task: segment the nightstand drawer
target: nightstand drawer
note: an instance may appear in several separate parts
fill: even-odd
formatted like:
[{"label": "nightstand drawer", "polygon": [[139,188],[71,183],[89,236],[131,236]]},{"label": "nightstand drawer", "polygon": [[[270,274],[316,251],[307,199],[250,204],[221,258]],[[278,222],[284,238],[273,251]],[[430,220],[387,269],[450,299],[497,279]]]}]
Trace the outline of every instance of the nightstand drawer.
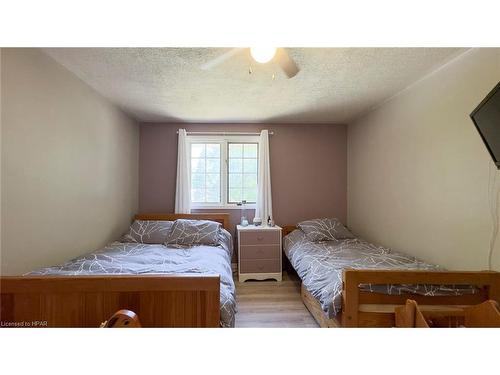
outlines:
[{"label": "nightstand drawer", "polygon": [[240,246],[240,255],[242,260],[249,259],[278,259],[281,255],[281,250],[279,245],[255,245],[251,246]]},{"label": "nightstand drawer", "polygon": [[259,231],[240,231],[240,237],[241,245],[258,245],[262,244],[269,245],[273,244],[278,245],[280,244],[280,239],[281,231],[277,230],[261,230]]},{"label": "nightstand drawer", "polygon": [[280,259],[261,259],[257,260],[240,260],[240,273],[274,273],[281,272],[280,263]]}]

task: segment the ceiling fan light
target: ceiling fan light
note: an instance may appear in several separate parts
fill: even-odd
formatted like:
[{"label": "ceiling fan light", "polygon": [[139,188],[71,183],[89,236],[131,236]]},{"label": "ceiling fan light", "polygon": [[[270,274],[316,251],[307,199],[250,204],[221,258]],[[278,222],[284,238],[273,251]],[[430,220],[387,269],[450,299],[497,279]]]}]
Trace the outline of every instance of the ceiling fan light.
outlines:
[{"label": "ceiling fan light", "polygon": [[251,55],[256,62],[261,63],[266,63],[270,61],[274,56],[276,53],[276,48],[274,47],[251,47],[250,50]]}]

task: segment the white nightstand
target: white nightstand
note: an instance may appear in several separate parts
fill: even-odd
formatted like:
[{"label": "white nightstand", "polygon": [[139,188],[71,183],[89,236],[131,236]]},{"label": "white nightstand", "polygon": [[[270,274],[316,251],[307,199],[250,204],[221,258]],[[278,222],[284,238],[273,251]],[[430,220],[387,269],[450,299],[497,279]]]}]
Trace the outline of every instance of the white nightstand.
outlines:
[{"label": "white nightstand", "polygon": [[282,280],[282,257],[281,253],[282,247],[282,235],[281,237],[282,228],[278,226],[271,227],[267,226],[259,226],[249,225],[245,227],[237,225],[238,245],[238,269],[239,281],[243,282],[250,279],[258,280],[273,279],[280,281]]}]

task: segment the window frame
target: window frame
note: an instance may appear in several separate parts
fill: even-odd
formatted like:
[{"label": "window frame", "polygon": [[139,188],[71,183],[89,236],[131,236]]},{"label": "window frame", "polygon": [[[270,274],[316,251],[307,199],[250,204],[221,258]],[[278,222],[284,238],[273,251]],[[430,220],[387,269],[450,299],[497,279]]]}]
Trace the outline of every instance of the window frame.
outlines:
[{"label": "window frame", "polygon": [[[229,203],[229,191],[228,187],[229,181],[229,175],[228,170],[229,158],[228,151],[230,143],[255,143],[259,144],[260,137],[256,135],[187,135],[188,148],[189,170],[190,181],[192,176],[191,169],[191,145],[196,144],[217,143],[221,145],[220,172],[221,177],[220,186],[220,193],[221,203],[208,203],[192,202],[191,197],[190,198],[191,209],[241,209],[241,207],[234,203]],[[245,206],[246,208],[255,209],[257,204],[251,203]],[[257,164],[259,157],[259,151],[257,151]],[[189,188],[190,196],[191,194],[191,183]]]},{"label": "window frame", "polygon": [[[257,144],[257,154],[256,158],[257,162],[257,185],[258,183],[258,174],[259,156],[259,145],[258,140],[256,142],[250,141],[244,141],[246,142],[238,141],[227,141],[226,146],[226,156],[227,161],[226,182],[227,186],[225,190],[226,194],[226,198],[225,202],[229,205],[235,205],[235,202],[230,202],[229,197],[229,146],[232,144]],[[252,158],[244,158],[244,151],[242,150],[243,154],[241,159],[243,164],[245,159],[254,159]],[[255,206],[257,202],[247,203],[246,207],[251,205]],[[241,174],[244,176],[244,170]]]}]

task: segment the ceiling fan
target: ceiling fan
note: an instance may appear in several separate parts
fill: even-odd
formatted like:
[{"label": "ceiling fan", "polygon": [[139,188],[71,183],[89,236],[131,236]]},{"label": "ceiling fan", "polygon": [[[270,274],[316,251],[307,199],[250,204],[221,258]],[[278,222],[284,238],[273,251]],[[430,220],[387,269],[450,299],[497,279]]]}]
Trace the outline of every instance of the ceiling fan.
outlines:
[{"label": "ceiling fan", "polygon": [[[250,48],[250,53],[252,57],[256,62],[264,64],[274,60],[279,65],[286,75],[290,78],[294,77],[300,70],[295,62],[284,48],[264,47],[256,47],[254,48]],[[207,62],[201,66],[201,70],[209,70],[221,64],[235,55],[247,49],[248,48],[233,48],[227,52]]]}]

